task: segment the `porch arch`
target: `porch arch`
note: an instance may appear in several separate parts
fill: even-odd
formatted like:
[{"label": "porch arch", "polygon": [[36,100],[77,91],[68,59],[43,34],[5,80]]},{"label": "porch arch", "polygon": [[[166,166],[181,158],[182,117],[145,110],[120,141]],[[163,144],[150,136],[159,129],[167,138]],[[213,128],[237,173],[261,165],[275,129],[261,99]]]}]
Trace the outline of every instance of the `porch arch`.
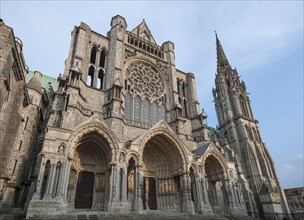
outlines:
[{"label": "porch arch", "polygon": [[110,181],[111,171],[111,163],[116,160],[116,152],[117,146],[111,134],[104,127],[99,124],[89,124],[77,130],[72,136],[73,150],[74,151],[69,153],[72,154],[74,159],[71,165],[68,188],[68,197],[69,203],[73,205],[77,209],[87,209],[103,211],[108,210],[108,205],[110,197],[111,185]]},{"label": "porch arch", "polygon": [[141,191],[142,203],[143,209],[162,210],[167,210],[182,211],[182,209],[184,194],[183,189],[185,181],[187,161],[183,147],[173,135],[163,128],[153,130],[144,137],[140,145],[139,152],[139,162],[142,168],[143,184]]},{"label": "porch arch", "polygon": [[208,199],[214,213],[220,213],[222,214],[229,213],[229,202],[227,188],[228,181],[227,168],[226,164],[224,163],[224,159],[219,153],[215,152],[211,152],[204,156],[203,162],[205,175],[207,179],[208,183]]}]

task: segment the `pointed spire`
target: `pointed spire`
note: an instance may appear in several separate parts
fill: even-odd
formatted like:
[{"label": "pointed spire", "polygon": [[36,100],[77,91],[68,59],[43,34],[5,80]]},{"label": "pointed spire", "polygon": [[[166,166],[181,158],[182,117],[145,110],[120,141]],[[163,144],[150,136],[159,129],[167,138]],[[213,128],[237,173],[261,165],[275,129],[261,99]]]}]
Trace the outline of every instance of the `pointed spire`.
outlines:
[{"label": "pointed spire", "polygon": [[217,58],[217,69],[225,67],[230,67],[230,65],[227,58],[226,57],[223,49],[221,44],[219,40],[216,31],[215,33],[216,38],[216,42]]}]

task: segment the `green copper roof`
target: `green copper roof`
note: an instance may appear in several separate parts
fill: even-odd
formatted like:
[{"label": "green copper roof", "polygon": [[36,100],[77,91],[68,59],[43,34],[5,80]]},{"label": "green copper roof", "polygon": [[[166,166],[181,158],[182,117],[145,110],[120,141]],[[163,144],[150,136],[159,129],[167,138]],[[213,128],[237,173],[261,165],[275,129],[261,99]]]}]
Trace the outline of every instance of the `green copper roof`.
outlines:
[{"label": "green copper roof", "polygon": [[[49,83],[51,83],[51,87],[52,85],[54,91],[57,91],[58,87],[58,84],[57,79],[53,78],[43,74],[40,75],[42,75],[40,83],[41,83],[41,87],[47,90],[49,89]],[[27,75],[26,73],[25,80],[28,85],[28,82],[32,79],[34,75],[34,71],[29,71]]]},{"label": "green copper roof", "polygon": [[210,136],[214,136],[218,137],[219,136],[219,132],[214,128],[209,126],[209,128]]}]

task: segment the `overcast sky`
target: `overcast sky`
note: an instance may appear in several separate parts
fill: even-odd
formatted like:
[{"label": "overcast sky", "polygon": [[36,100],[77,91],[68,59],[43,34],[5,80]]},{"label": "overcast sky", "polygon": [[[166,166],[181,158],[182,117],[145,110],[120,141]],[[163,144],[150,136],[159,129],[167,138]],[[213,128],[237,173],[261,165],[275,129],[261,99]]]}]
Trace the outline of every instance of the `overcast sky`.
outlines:
[{"label": "overcast sky", "polygon": [[38,70],[47,75],[55,77],[64,70],[64,62],[67,57],[71,34],[71,30],[82,21],[89,25],[91,29],[104,35],[109,31],[111,18],[118,14],[126,19],[128,26],[127,30],[133,30],[144,18],[158,45],[168,40],[175,43],[176,67],[185,72],[191,72],[195,74],[198,94],[200,105],[207,112],[209,125],[216,126],[217,122],[211,89],[214,85],[214,77],[216,69],[216,55],[214,30],[216,30],[231,66],[237,68],[242,80],[246,82],[255,118],[259,120],[262,137],[268,148],[276,164],[280,179],[284,188],[304,186],[303,155],[303,9],[303,1],[213,1],[116,1],[112,2],[102,1],[8,1],[0,0],[0,16],[6,24],[14,29],[14,34],[22,40],[24,53],[27,65],[32,70]]}]

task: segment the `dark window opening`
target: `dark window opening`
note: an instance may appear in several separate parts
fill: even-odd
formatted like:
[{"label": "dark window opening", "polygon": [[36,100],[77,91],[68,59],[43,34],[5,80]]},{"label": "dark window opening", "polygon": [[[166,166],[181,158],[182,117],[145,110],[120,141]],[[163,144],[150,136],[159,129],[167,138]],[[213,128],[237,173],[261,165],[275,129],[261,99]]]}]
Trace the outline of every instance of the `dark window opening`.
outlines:
[{"label": "dark window opening", "polygon": [[19,152],[21,149],[22,145],[22,141],[20,141],[19,148]]},{"label": "dark window opening", "polygon": [[97,88],[102,89],[103,87],[103,83],[104,73],[102,69],[100,69],[98,75],[98,77]]},{"label": "dark window opening", "polygon": [[125,78],[125,84],[124,89],[127,90],[127,80]]},{"label": "dark window opening", "polygon": [[101,51],[100,55],[100,59],[99,66],[104,67],[105,67],[105,51]]},{"label": "dark window opening", "polygon": [[92,86],[93,86],[94,76],[94,74],[95,70],[93,66],[92,65],[89,69],[89,71],[87,79],[87,85]]},{"label": "dark window opening", "polygon": [[96,54],[97,50],[95,46],[94,45],[91,51],[90,62],[90,63],[95,64],[96,56]]},{"label": "dark window opening", "polygon": [[25,130],[26,130],[29,118],[28,116],[25,123],[24,131]]},{"label": "dark window opening", "polygon": [[15,172],[16,167],[17,163],[17,160],[15,160],[15,162],[12,173],[13,175]]}]

